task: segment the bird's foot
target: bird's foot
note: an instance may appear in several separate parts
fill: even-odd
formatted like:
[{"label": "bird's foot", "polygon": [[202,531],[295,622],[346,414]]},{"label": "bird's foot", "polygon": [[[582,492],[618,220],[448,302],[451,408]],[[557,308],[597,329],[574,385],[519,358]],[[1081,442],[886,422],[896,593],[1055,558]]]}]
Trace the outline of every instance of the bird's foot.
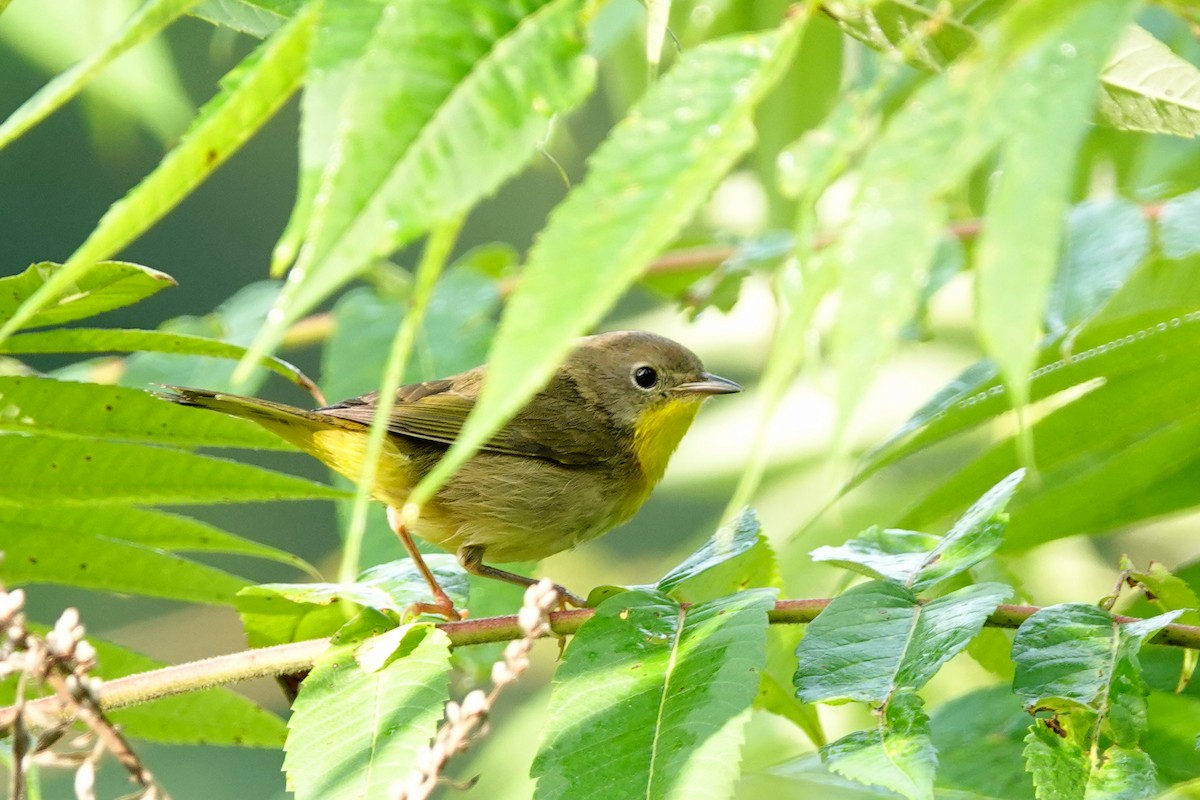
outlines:
[{"label": "bird's foot", "polygon": [[469,613],[465,610],[458,610],[449,597],[443,594],[435,597],[433,603],[416,602],[409,605],[406,610],[406,616],[413,617],[423,614],[438,615],[451,622],[456,622],[466,619]]}]

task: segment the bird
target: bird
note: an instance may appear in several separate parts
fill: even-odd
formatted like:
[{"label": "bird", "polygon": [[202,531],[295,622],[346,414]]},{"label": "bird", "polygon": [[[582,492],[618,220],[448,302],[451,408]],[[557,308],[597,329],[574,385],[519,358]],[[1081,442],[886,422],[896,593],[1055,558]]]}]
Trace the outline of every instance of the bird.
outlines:
[{"label": "bird", "polygon": [[[581,337],[545,385],[453,475],[416,514],[401,512],[413,487],[430,471],[454,441],[477,400],[488,372],[485,365],[445,378],[403,386],[397,390],[371,495],[387,506],[388,522],[430,587],[432,602],[415,603],[410,612],[435,614],[454,621],[463,618],[423,560],[412,535],[453,553],[467,573],[527,586],[534,580],[484,563],[539,560],[595,538],[632,518],[649,496],[705,398],[742,391],[737,383],[708,372],[694,352],[671,339],[650,332],[627,330]],[[353,481],[359,478],[369,431],[379,400],[377,391],[312,410],[224,392],[165,385],[154,393],[162,399],[253,421]],[[563,602],[584,607],[583,600],[556,584]]]}]

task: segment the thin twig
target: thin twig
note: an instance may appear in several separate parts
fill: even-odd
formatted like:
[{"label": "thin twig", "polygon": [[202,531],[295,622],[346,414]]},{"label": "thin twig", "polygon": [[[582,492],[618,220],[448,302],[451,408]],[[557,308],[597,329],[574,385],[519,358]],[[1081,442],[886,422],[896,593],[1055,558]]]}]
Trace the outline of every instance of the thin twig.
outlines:
[{"label": "thin twig", "polygon": [[[280,675],[311,668],[316,659],[328,648],[330,640],[325,638],[267,647],[225,655],[137,674],[104,682],[97,689],[100,708],[105,711],[140,704],[157,698],[230,684],[253,678]],[[436,626],[446,633],[455,647],[516,640],[525,636],[515,615],[443,623]],[[779,600],[768,614],[770,624],[805,624],[810,622],[831,602],[830,598]],[[1200,650],[1200,627],[1171,623],[1148,641],[1152,644]],[[593,609],[573,609],[551,613],[549,635],[560,637],[573,635],[593,614]],[[1015,628],[1038,611],[1039,606],[999,605],[986,622],[988,627]],[[49,697],[27,702],[28,711],[54,716],[62,716],[63,706],[57,697]],[[15,707],[0,708],[0,732],[13,725]],[[1117,622],[1137,621],[1132,617],[1113,615]]]}]

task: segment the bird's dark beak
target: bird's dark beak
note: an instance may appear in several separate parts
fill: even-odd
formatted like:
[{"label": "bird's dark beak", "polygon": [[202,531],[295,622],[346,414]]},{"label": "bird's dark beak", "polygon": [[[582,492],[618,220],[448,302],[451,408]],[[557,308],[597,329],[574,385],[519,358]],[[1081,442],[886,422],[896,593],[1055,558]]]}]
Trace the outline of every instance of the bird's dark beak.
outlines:
[{"label": "bird's dark beak", "polygon": [[735,382],[709,373],[704,373],[701,380],[684,383],[673,388],[675,393],[687,395],[711,395],[735,393],[742,391],[742,387]]}]

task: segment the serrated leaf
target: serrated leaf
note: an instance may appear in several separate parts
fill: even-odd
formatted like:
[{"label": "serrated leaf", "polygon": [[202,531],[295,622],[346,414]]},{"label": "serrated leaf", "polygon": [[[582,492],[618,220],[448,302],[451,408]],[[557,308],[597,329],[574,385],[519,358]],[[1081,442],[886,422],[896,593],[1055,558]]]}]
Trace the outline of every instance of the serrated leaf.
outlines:
[{"label": "serrated leaf", "polygon": [[[21,354],[64,353],[149,352],[241,359],[246,356],[246,349],[237,345],[199,336],[148,330],[63,328],[51,330],[17,334],[0,341],[0,353]],[[279,358],[269,356],[263,358],[260,365],[308,390],[313,384],[300,370]]]},{"label": "serrated leaf", "polygon": [[[122,261],[101,261],[73,286],[67,287],[42,310],[26,322],[24,328],[58,324],[85,318],[135,303],[177,283],[171,276],[144,266]],[[62,266],[51,262],[42,262],[32,265],[23,272],[16,275],[0,278],[0,320],[8,320],[25,300],[34,294]]]},{"label": "serrated leaf", "polygon": [[[243,588],[234,599],[251,645],[255,647],[332,635],[348,618],[345,603],[397,616],[404,613],[411,604],[430,601],[429,587],[412,561],[405,559],[368,568],[354,584],[324,583],[263,584]],[[440,584],[458,607],[466,607],[468,594],[466,575],[454,556],[447,554],[427,554],[424,559]]]},{"label": "serrated leaf", "polygon": [[345,497],[344,492],[300,478],[225,460],[161,448],[114,442],[6,435],[0,437],[0,463],[22,464],[23,470],[10,473],[0,485],[0,503],[26,505],[55,502],[71,505],[90,503],[149,504],[195,504],[266,500]]},{"label": "serrated leaf", "polygon": [[288,450],[295,448],[250,422],[216,414],[201,415],[178,406],[163,402],[144,391],[120,387],[59,381],[40,377],[0,377],[0,430],[59,436],[92,437],[190,447],[201,446]]},{"label": "serrated leaf", "polygon": [[[551,696],[549,718],[530,774],[538,778],[535,799],[568,798],[583,800],[618,797],[674,798],[726,798],[737,775],[737,753],[765,659],[766,615],[775,594],[770,590],[752,590],[684,609],[662,593],[636,590],[607,599],[581,628],[568,647]],[[596,748],[603,748],[604,758],[596,759]]]},{"label": "serrated leaf", "polygon": [[1017,470],[1002,480],[971,506],[943,538],[905,530],[884,530],[874,527],[842,546],[824,546],[810,553],[814,560],[830,562],[875,577],[899,583],[915,591],[921,591],[974,566],[995,552],[1001,544],[1007,519],[1002,512],[1024,478],[1024,470]]},{"label": "serrated leaf", "polygon": [[161,511],[118,506],[71,506],[47,500],[30,506],[0,504],[0,527],[18,526],[33,520],[38,525],[61,531],[85,531],[96,536],[151,548],[169,551],[223,553],[269,559],[311,571],[312,567],[294,555],[235,535],[198,520]]},{"label": "serrated leaf", "polygon": [[921,688],[946,661],[963,649],[998,605],[1011,594],[1011,588],[1000,584],[974,584],[922,605],[911,591],[895,584],[877,581],[856,586],[838,597],[810,624],[796,652],[799,662],[794,681],[798,697],[806,702],[852,700],[883,703],[897,691]]},{"label": "serrated leaf", "polygon": [[687,52],[649,91],[590,158],[588,175],[557,208],[532,248],[520,283],[510,298],[489,358],[489,379],[472,414],[449,452],[409,498],[419,503],[539,389],[568,352],[574,339],[594,325],[686,222],[718,181],[753,144],[752,112],[782,74],[794,53],[802,22],[792,18],[780,30],[711,41]]},{"label": "serrated leaf", "polygon": [[245,578],[150,547],[101,535],[87,524],[72,530],[44,523],[37,514],[27,512],[23,518],[5,526],[0,545],[4,557],[0,564],[0,579],[9,586],[31,583],[49,583],[217,605],[233,605],[234,595],[248,583]]},{"label": "serrated leaf", "polygon": [[[199,744],[250,747],[278,748],[282,745],[286,731],[283,720],[230,689],[212,688],[152,700],[138,705],[111,711],[106,716],[128,736],[149,741],[173,744]],[[98,662],[92,675],[106,681],[167,666],[166,664],[107,641],[88,636],[87,640],[97,650]],[[0,705],[10,705],[14,696],[14,682],[0,682]],[[48,627],[30,625],[36,632],[45,633]]]},{"label": "serrated leaf", "polygon": [[369,672],[355,659],[356,642],[334,648],[316,663],[300,689],[288,727],[284,769],[298,800],[385,800],[393,783],[406,777],[415,764],[417,751],[433,736],[448,692],[449,666],[449,639],[444,633],[428,625],[414,625],[383,634],[394,647],[384,666]]},{"label": "serrated leaf", "polygon": [[1101,91],[1098,112],[1105,123],[1116,128],[1191,137],[1200,136],[1200,70],[1141,27],[1130,24],[1123,32],[1102,74]]},{"label": "serrated leaf", "polygon": [[216,25],[221,25],[261,39],[269,35],[282,25],[304,5],[304,0],[205,0],[192,11],[193,15]]},{"label": "serrated leaf", "polygon": [[510,0],[481,6],[468,0],[389,0],[356,66],[336,115],[340,117],[307,223],[307,238],[274,314],[250,350],[253,356],[273,350],[284,327],[370,266],[371,262],[445,221],[466,212],[525,164],[545,137],[552,117],[575,107],[590,92],[594,78],[591,62],[583,58],[581,0]]},{"label": "serrated leaf", "polygon": [[[655,588],[682,601],[708,600],[736,592],[740,582],[745,584],[739,588],[771,586],[772,573],[778,582],[778,571],[769,555],[770,548],[761,534],[761,526],[754,510],[747,508],[723,526],[694,553],[671,570],[658,581]],[[708,575],[711,580],[705,580],[705,575],[732,561],[739,561],[759,544],[764,548],[754,564],[742,563],[735,565],[732,571],[724,570],[721,576]]]},{"label": "serrated leaf", "polygon": [[923,710],[921,698],[914,691],[901,691],[891,698],[877,718],[877,726],[871,730],[854,732],[822,748],[822,759],[833,772],[867,785],[885,787],[913,800],[932,800],[934,774],[938,759],[930,736],[929,719]]},{"label": "serrated leaf", "polygon": [[1158,788],[1154,763],[1146,753],[1141,750],[1114,746],[1104,751],[1101,761],[1089,778],[1084,796],[1085,800],[1135,800],[1151,796]]},{"label": "serrated leaf", "polygon": [[312,4],[290,21],[224,79],[222,91],[202,108],[189,130],[174,149],[165,156],[156,169],[109,209],[89,236],[54,275],[18,308],[0,329],[0,342],[7,338],[94,268],[95,264],[121,250],[161,218],[242,145],[283,104],[299,84],[310,37],[316,4]]},{"label": "serrated leaf", "polygon": [[1013,659],[1015,666],[1014,691],[1027,708],[1044,707],[1060,708],[1064,702],[1076,704],[1099,716],[1100,724],[1090,725],[1087,734],[1090,747],[1094,747],[1099,737],[1101,723],[1120,746],[1135,746],[1146,727],[1145,697],[1147,690],[1136,655],[1143,642],[1175,618],[1179,611],[1136,622],[1118,623],[1107,610],[1087,604],[1076,603],[1043,608],[1026,620],[1017,631],[1013,647]]},{"label": "serrated leaf", "polygon": [[1024,754],[1027,771],[1032,775],[1035,788],[1035,796],[1040,800],[1083,800],[1087,784],[1090,762],[1087,753],[1073,740],[1040,723],[1035,723],[1027,734]]}]

